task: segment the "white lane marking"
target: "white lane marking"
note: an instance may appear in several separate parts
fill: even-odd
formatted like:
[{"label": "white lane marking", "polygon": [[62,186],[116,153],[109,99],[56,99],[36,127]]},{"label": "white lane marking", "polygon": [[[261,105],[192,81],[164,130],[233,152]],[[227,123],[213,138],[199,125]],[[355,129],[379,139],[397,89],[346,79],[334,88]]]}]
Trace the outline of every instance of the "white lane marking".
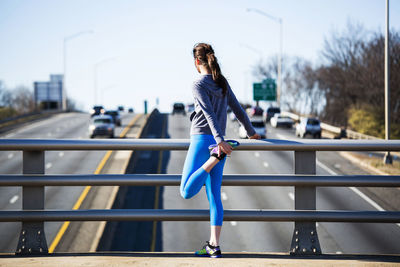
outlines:
[{"label": "white lane marking", "polygon": [[324,164],[317,159],[316,160],[317,165],[318,165],[326,171],[332,175],[338,175],[338,173],[336,173],[336,172],[332,170]]},{"label": "white lane marking", "polygon": [[294,199],[294,194],[291,192],[289,192],[288,195],[290,199],[294,201],[295,197]]},{"label": "white lane marking", "polygon": [[9,153],[11,154],[8,154],[8,159],[9,159],[13,158],[14,154],[13,153]]},{"label": "white lane marking", "polygon": [[342,252],[340,251],[336,251],[336,254],[342,254]]},{"label": "white lane marking", "polygon": [[52,167],[52,163],[50,162],[48,163],[47,163],[45,167],[47,168],[45,169],[48,169]]},{"label": "white lane marking", "polygon": [[59,152],[58,156],[59,154],[59,157],[63,157],[64,156],[64,152]]},{"label": "white lane marking", "polygon": [[232,221],[229,223],[233,226],[236,226],[237,224],[237,222],[236,221]]},{"label": "white lane marking", "polygon": [[341,165],[337,163],[335,165],[334,163],[334,167],[337,169],[340,169],[341,167]]},{"label": "white lane marking", "polygon": [[[368,203],[372,206],[379,211],[387,211],[384,209],[378,204],[355,187],[349,187],[352,191],[358,195]],[[317,159],[316,162],[319,166],[328,172],[332,175],[339,175],[334,171],[332,170],[324,164],[322,163]],[[398,224],[396,225],[400,227],[400,223],[396,223]]]},{"label": "white lane marking", "polygon": [[50,132],[46,135],[48,136],[52,136],[52,133]]},{"label": "white lane marking", "polygon": [[56,130],[58,133],[60,131],[60,127],[57,127]]},{"label": "white lane marking", "polygon": [[255,157],[260,157],[260,153],[259,152],[255,152]]},{"label": "white lane marking", "polygon": [[319,223],[317,221],[316,223],[316,227],[319,227]]},{"label": "white lane marking", "polygon": [[10,133],[4,136],[7,138],[14,136],[16,134],[13,132],[11,133]]},{"label": "white lane marking", "polygon": [[10,204],[14,204],[19,198],[19,196],[18,195],[14,195],[9,201]]},{"label": "white lane marking", "polygon": [[222,200],[227,200],[228,198],[226,193],[225,192],[221,192],[221,196]]},{"label": "white lane marking", "polygon": [[269,167],[269,166],[268,162],[263,162],[263,166],[267,168]]},{"label": "white lane marking", "polygon": [[280,139],[289,139],[285,136],[277,133],[276,136]]}]

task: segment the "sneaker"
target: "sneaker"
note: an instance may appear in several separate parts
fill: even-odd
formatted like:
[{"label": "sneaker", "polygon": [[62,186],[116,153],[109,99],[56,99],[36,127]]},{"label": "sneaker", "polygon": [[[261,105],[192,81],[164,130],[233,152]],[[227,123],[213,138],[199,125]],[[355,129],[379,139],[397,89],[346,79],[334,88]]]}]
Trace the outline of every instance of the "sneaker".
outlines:
[{"label": "sneaker", "polygon": [[206,245],[204,245],[202,249],[195,252],[195,255],[198,256],[204,257],[219,258],[222,256],[221,253],[220,247],[218,246],[213,246],[209,244],[209,241],[206,241]]},{"label": "sneaker", "polygon": [[[217,159],[222,160],[226,155],[225,153],[221,151],[220,156],[218,156],[218,149],[219,149],[217,144],[214,144],[209,146],[210,154],[210,156],[216,157]],[[224,141],[227,142],[233,149],[241,144],[237,141],[233,140],[228,140]]]}]

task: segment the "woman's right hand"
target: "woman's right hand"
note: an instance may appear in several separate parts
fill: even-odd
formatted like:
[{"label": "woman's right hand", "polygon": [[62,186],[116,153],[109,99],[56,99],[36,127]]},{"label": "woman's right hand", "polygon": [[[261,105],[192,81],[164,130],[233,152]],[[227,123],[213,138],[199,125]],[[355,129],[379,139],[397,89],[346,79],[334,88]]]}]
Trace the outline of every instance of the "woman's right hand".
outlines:
[{"label": "woman's right hand", "polygon": [[255,133],[255,134],[249,137],[249,139],[261,139],[261,136],[259,134]]},{"label": "woman's right hand", "polygon": [[228,155],[230,155],[232,151],[232,148],[227,142],[223,141],[219,143],[218,146],[219,150],[218,148],[218,156],[220,156],[221,151]]}]

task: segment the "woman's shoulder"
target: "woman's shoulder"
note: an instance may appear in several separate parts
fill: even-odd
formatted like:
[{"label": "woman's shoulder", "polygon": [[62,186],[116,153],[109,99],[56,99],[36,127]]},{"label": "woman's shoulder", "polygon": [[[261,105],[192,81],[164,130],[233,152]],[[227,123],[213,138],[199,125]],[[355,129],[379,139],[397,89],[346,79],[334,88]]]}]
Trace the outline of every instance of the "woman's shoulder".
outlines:
[{"label": "woman's shoulder", "polygon": [[208,79],[209,81],[210,75],[200,75],[194,80],[193,84],[196,85],[201,85],[207,83]]}]

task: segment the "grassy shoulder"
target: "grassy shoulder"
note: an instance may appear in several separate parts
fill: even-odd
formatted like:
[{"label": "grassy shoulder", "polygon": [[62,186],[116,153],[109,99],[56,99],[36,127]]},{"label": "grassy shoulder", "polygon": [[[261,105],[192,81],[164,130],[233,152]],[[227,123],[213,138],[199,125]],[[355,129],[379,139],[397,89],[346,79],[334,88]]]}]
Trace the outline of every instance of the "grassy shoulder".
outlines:
[{"label": "grassy shoulder", "polygon": [[45,112],[28,115],[26,115],[19,117],[14,118],[16,119],[6,120],[0,123],[0,132],[2,132],[7,131],[25,123],[26,123],[38,120],[49,117],[55,114],[59,113],[59,111],[55,111],[53,112]]},{"label": "grassy shoulder", "polygon": [[371,157],[365,154],[355,153],[350,153],[353,157],[360,161],[361,165],[365,164],[382,172],[392,175],[400,175],[400,161],[394,160],[393,159],[393,164],[385,164],[383,163],[383,159],[377,157],[371,156]]}]

